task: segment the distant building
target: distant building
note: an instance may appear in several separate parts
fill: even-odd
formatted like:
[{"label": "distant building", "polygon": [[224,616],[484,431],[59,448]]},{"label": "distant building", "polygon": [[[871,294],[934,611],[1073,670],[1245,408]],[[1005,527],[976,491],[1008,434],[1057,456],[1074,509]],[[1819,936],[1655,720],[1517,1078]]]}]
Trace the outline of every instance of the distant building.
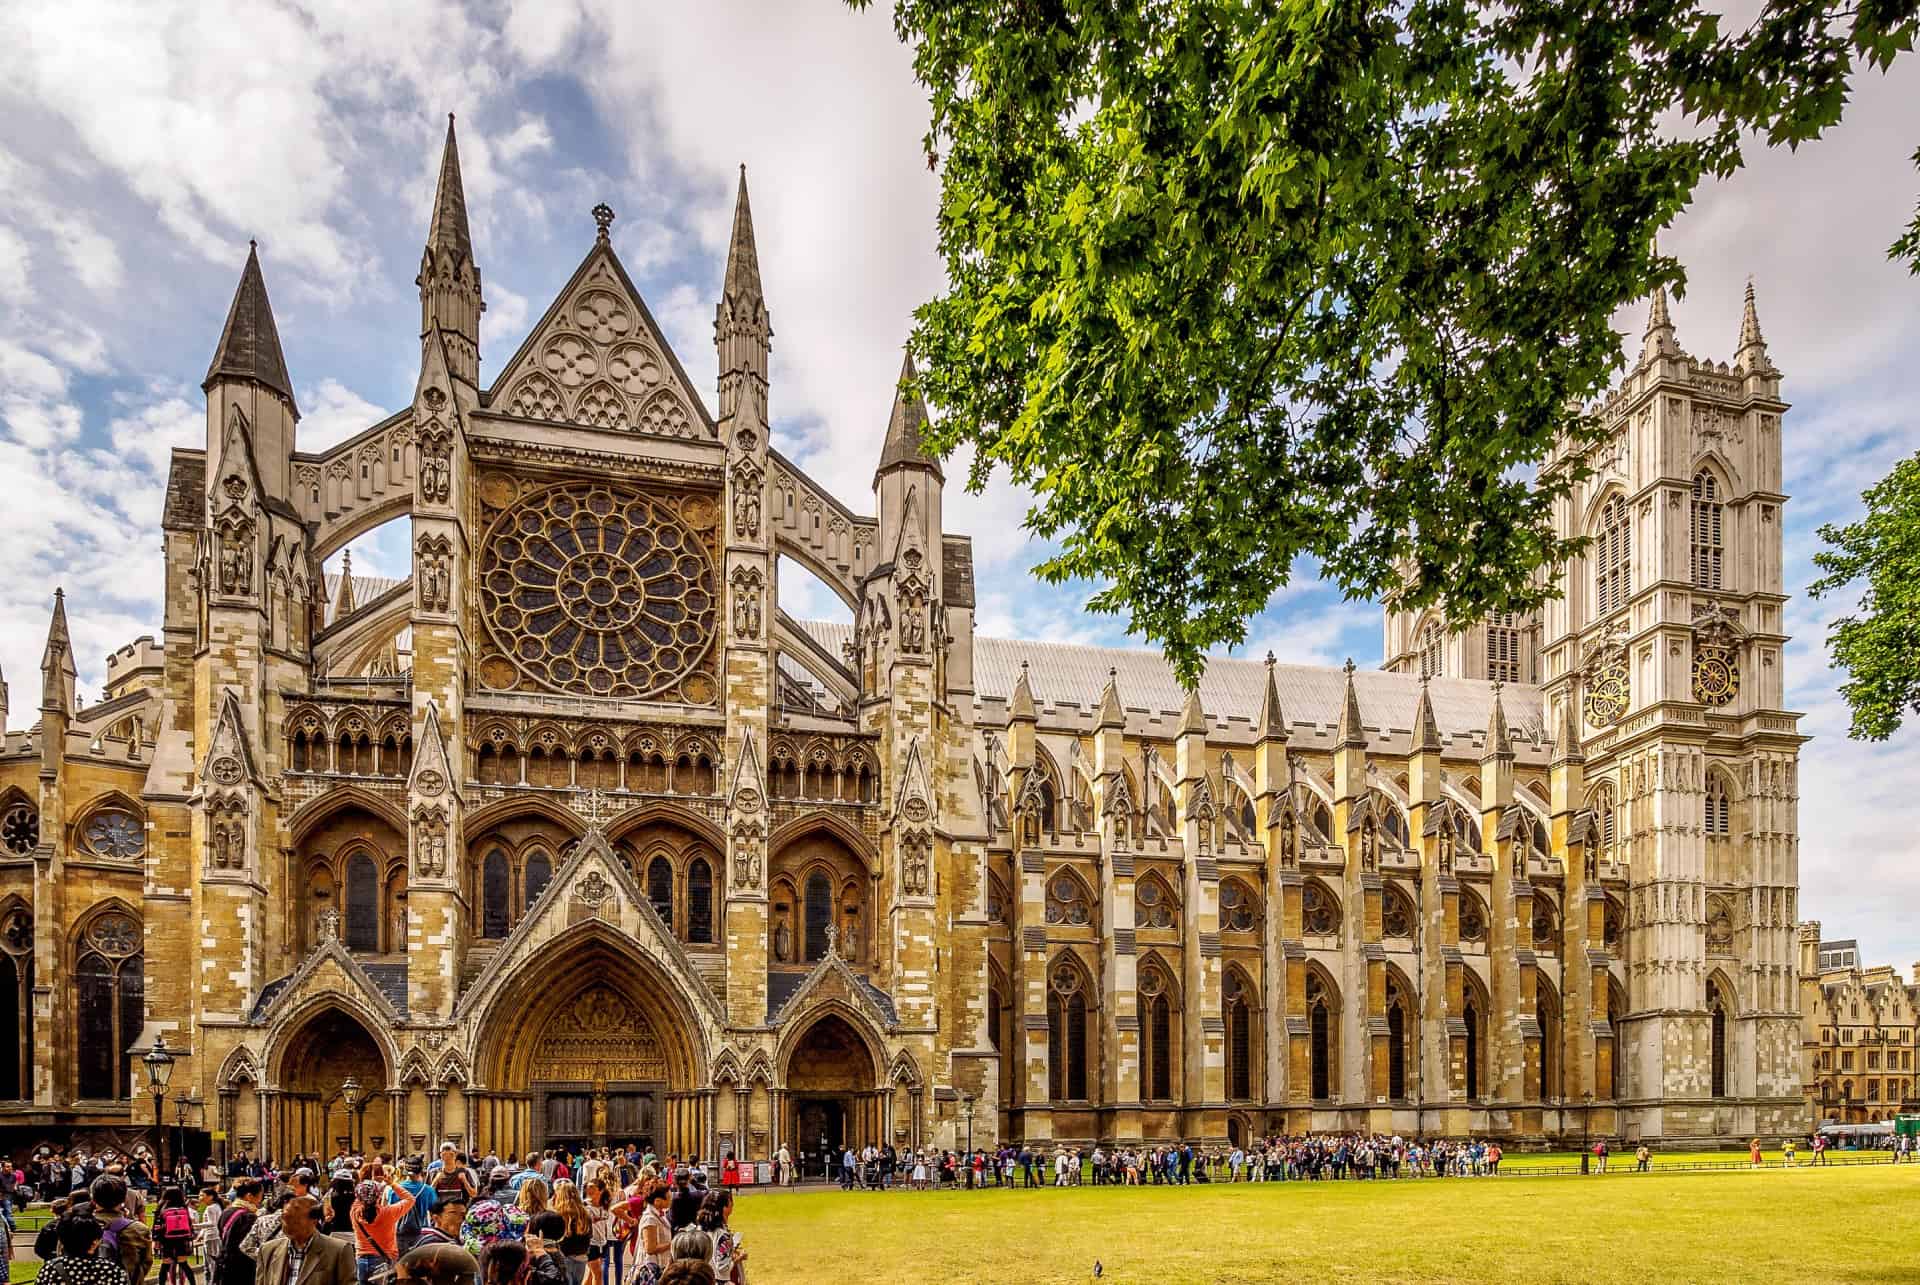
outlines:
[{"label": "distant building", "polygon": [[1800,924],[1802,998],[1804,1014],[1804,1075],[1811,1122],[1869,1123],[1886,1120],[1903,1111],[1920,1111],[1920,1080],[1916,1080],[1916,1045],[1920,1045],[1920,963],[1914,963],[1911,980],[1903,981],[1890,965],[1861,969],[1856,940],[1821,941],[1818,920]]}]

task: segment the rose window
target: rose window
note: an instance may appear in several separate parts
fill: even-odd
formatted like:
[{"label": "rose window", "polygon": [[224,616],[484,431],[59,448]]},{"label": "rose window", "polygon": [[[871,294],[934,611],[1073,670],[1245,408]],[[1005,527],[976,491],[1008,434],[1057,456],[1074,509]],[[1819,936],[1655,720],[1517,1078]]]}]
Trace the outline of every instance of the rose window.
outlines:
[{"label": "rose window", "polygon": [[20,855],[28,854],[36,850],[39,840],[39,823],[37,810],[27,803],[15,803],[0,819],[0,840],[9,852]]},{"label": "rose window", "polygon": [[96,812],[83,827],[83,837],[86,847],[96,855],[118,860],[132,860],[142,855],[145,845],[144,827],[137,817],[123,809],[109,808]]},{"label": "rose window", "polygon": [[712,563],[693,532],[665,505],[631,490],[577,483],[540,490],[497,519],[485,540],[480,571],[484,615],[495,637],[520,671],[536,684],[555,690],[614,697],[678,696],[677,687],[705,658],[714,637],[716,599]]}]

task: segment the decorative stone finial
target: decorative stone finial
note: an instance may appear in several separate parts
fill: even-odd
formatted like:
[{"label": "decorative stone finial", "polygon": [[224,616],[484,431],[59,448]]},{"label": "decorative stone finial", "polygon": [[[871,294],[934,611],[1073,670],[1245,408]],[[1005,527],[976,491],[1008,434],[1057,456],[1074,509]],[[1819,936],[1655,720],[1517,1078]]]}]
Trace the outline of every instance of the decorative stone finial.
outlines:
[{"label": "decorative stone finial", "polygon": [[1277,663],[1277,658],[1275,653],[1270,648],[1265,655],[1265,664],[1271,670]]},{"label": "decorative stone finial", "polygon": [[1343,666],[1343,671],[1349,676],[1355,673],[1356,667],[1354,660],[1348,656]]},{"label": "decorative stone finial", "polygon": [[607,203],[603,202],[596,205],[591,212],[597,226],[597,241],[604,242],[609,240],[609,229],[616,216],[614,211]]}]

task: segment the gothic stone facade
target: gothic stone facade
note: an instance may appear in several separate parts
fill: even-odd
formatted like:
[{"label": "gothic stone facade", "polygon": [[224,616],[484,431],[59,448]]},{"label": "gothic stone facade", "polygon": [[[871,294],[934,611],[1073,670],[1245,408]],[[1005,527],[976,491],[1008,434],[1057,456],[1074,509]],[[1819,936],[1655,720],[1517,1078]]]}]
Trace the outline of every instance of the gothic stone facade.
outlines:
[{"label": "gothic stone facade", "polygon": [[[570,280],[490,384],[479,378],[482,298],[451,129],[419,276],[422,358],[413,404],[326,452],[298,449],[296,404],[257,258],[250,254],[208,377],[206,446],[175,452],[164,514],[165,632],[111,658],[106,700],[80,708],[63,605],[56,599],[36,724],[7,736],[0,762],[0,1016],[24,1036],[0,1086],[14,1140],[137,1128],[133,1057],[162,1034],[232,1149],[418,1148],[446,1135],[511,1152],[552,1140],[645,1139],[667,1149],[767,1156],[779,1143],[1226,1138],[1257,1131],[1362,1127],[1550,1141],[1587,1129],[1655,1139],[1779,1133],[1799,1121],[1795,717],[1781,710],[1780,387],[1752,317],[1734,367],[1685,356],[1658,300],[1644,355],[1607,406],[1613,444],[1562,516],[1600,540],[1539,621],[1496,620],[1464,635],[1390,618],[1386,673],[1217,660],[1188,695],[1152,653],[975,638],[970,541],[943,529],[943,470],[921,448],[922,405],[894,388],[867,515],[851,510],[770,446],[767,360],[771,338],[743,176],[715,324],[719,393],[711,416],[601,230]],[[351,540],[393,520],[409,523],[412,575],[384,582],[321,570]],[[796,621],[778,605],[779,559],[793,559],[844,598],[851,623]]]}]

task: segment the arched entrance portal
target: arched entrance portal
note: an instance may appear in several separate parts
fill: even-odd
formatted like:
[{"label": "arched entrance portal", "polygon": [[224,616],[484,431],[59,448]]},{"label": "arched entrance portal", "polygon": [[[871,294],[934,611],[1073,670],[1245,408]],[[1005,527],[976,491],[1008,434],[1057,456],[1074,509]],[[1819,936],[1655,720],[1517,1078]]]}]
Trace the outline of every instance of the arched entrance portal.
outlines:
[{"label": "arched entrance portal", "polygon": [[785,1079],[791,1134],[795,1147],[811,1156],[836,1155],[845,1148],[883,1143],[885,1094],[879,1087],[879,1067],[869,1043],[840,1015],[828,1013],[815,1020],[793,1044],[787,1056]]},{"label": "arched entrance portal", "polygon": [[[378,1041],[358,1018],[338,1007],[321,1007],[297,1026],[281,1046],[276,1079],[280,1087],[271,1121],[264,1128],[263,1151],[272,1156],[307,1155],[332,1156],[344,1149],[349,1152],[395,1150],[402,1142],[393,1136],[387,1062]],[[351,1103],[345,1090],[350,1080],[356,1088]]]},{"label": "arched entrance portal", "polygon": [[635,1143],[666,1153],[706,1155],[710,1138],[711,1092],[697,1088],[705,1081],[697,1048],[702,1043],[694,1011],[667,976],[646,957],[597,933],[569,946],[555,940],[494,1002],[478,1048],[486,1076],[475,1092],[474,1136],[503,1154],[564,1144],[601,1146]]}]

